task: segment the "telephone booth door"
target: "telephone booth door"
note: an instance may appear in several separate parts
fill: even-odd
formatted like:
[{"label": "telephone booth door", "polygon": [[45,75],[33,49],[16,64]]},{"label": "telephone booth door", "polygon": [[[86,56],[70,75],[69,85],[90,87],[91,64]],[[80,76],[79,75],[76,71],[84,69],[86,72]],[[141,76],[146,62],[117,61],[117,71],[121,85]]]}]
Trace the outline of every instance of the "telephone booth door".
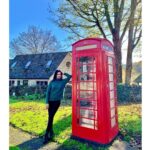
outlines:
[{"label": "telephone booth door", "polygon": [[97,129],[97,94],[96,89],[97,91],[96,84],[96,57],[94,56],[83,56],[77,58],[77,67],[79,72],[77,72],[77,118],[79,125],[79,126],[93,129]]},{"label": "telephone booth door", "polygon": [[[96,132],[98,129],[98,111],[97,88],[97,70],[98,58],[96,54],[92,53],[88,53],[83,55],[79,55],[81,54],[76,55],[76,62],[74,63],[76,66],[76,72],[74,72],[74,73],[76,80],[76,89],[76,103],[74,100],[74,110],[76,110],[76,112],[73,112],[73,128],[75,128],[75,130],[73,130],[73,134],[76,135],[80,135],[81,138],[82,136],[83,135],[89,137],[89,139],[92,138],[90,139],[96,138]],[[91,137],[94,136],[95,136],[95,137]],[[95,130],[95,134],[94,132]],[[92,135],[91,133],[92,131]]]}]

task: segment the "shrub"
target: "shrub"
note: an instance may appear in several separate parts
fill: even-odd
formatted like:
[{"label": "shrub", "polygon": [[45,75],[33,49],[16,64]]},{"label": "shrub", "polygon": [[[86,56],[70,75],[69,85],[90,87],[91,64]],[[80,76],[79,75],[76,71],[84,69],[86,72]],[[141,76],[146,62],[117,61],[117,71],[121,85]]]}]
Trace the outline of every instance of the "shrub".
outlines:
[{"label": "shrub", "polygon": [[9,94],[12,95],[13,95],[13,91],[14,92],[16,96],[23,96],[37,94],[45,95],[47,86],[26,86],[23,85],[19,86],[13,86],[9,88]]},{"label": "shrub", "polygon": [[[46,97],[46,92],[47,86],[37,86],[33,87],[23,86],[18,86],[14,87],[10,87],[10,94],[12,97],[14,91],[15,93],[14,99],[15,98],[19,98],[32,100],[44,98]],[[118,84],[117,87],[117,92],[118,102],[121,103],[127,103],[131,102],[132,103],[141,102],[141,86],[134,85],[130,86],[132,85],[120,84]],[[64,92],[64,99],[71,99],[72,97],[72,87],[71,85],[67,85]]]},{"label": "shrub", "polygon": [[[15,98],[27,99],[32,100],[44,98],[46,97],[46,94],[47,86],[33,86],[35,87],[26,86],[20,85],[22,86],[13,86],[9,88],[9,92],[10,96],[14,96],[12,98],[14,97]],[[64,99],[71,99],[72,97],[72,90],[71,85],[66,85],[64,93]],[[15,93],[15,95],[12,94]]]},{"label": "shrub", "polygon": [[66,85],[64,92],[64,99],[71,99],[72,97],[72,85]]},{"label": "shrub", "polygon": [[134,85],[130,86],[132,85],[121,84],[118,84],[117,87],[117,93],[118,101],[119,103],[123,103],[132,102],[132,103],[137,102],[141,102],[141,86]]}]

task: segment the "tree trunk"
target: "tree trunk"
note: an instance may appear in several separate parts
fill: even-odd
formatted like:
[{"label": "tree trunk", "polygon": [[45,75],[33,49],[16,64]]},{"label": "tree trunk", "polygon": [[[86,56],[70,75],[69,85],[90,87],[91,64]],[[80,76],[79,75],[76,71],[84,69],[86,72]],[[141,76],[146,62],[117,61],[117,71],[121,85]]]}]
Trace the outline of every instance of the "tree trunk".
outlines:
[{"label": "tree trunk", "polygon": [[132,59],[133,45],[133,25],[131,24],[129,28],[128,43],[127,55],[126,64],[126,73],[125,82],[126,84],[130,84],[131,80],[132,66]]},{"label": "tree trunk", "polygon": [[114,50],[116,60],[116,64],[117,78],[117,83],[122,83],[122,61],[121,46],[121,41],[119,37],[119,32],[115,32],[113,35]]},{"label": "tree trunk", "polygon": [[131,79],[132,67],[132,50],[129,50],[129,48],[127,54],[126,67],[126,71],[125,84],[130,84],[131,83]]},{"label": "tree trunk", "polygon": [[130,84],[131,80],[132,66],[132,59],[133,47],[134,41],[133,41],[134,25],[134,19],[136,6],[137,0],[132,0],[131,3],[131,8],[133,12],[132,11],[131,19],[132,21],[130,23],[128,35],[128,47],[127,52],[126,67],[126,73],[125,82],[126,84]]}]

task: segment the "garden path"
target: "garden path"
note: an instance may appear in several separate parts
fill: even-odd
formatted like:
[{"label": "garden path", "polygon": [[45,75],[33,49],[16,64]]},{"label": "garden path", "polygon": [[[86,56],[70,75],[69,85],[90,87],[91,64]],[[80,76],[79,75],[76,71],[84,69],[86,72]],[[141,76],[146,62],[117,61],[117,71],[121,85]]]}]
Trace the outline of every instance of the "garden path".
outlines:
[{"label": "garden path", "polygon": [[[14,145],[19,147],[20,149],[21,150],[66,150],[66,148],[64,148],[59,144],[55,142],[51,142],[45,145],[43,145],[43,138],[41,137],[35,136],[28,133],[24,132],[21,130],[10,125],[9,130],[9,141],[10,145]],[[137,146],[133,147],[130,146],[129,143],[126,142],[121,140],[115,140],[112,145],[113,146],[110,146],[109,150],[139,150],[139,148]],[[73,150],[73,148],[71,149]]]}]

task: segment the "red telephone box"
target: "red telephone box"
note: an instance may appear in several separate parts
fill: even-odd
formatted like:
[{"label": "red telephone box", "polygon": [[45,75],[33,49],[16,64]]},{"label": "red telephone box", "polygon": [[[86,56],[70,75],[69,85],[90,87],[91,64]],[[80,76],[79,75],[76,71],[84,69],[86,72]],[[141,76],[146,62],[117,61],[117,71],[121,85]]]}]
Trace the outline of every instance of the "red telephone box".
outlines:
[{"label": "red telephone box", "polygon": [[115,58],[113,48],[113,46],[108,40],[99,38],[89,38],[78,41],[71,46],[73,46],[72,57],[72,137],[82,139],[89,140],[101,144],[107,144],[111,142],[115,138],[119,131],[118,126],[117,102],[116,87],[116,77]]}]

